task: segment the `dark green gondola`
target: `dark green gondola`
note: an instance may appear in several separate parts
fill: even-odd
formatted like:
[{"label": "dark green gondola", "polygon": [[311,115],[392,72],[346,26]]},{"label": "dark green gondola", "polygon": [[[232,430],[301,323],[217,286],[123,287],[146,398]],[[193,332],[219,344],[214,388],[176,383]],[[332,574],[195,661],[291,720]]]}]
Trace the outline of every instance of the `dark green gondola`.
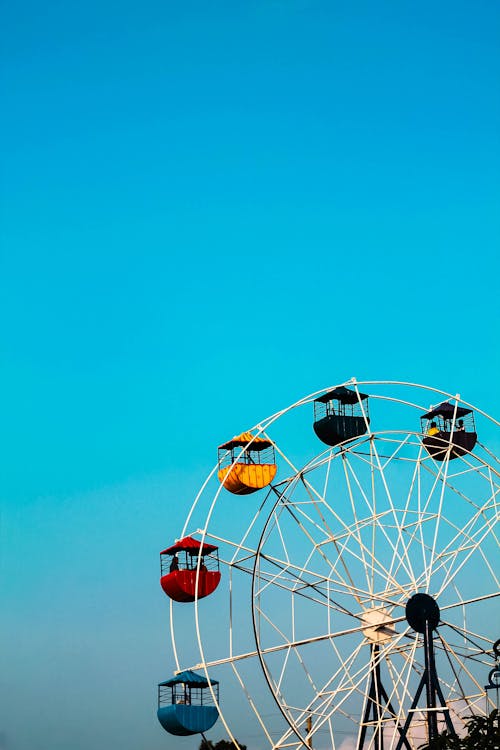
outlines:
[{"label": "dark green gondola", "polygon": [[422,431],[425,435],[422,442],[428,453],[437,461],[442,461],[447,457],[451,460],[464,455],[473,450],[477,441],[477,434],[472,410],[448,402],[444,402],[425,414],[421,418]]},{"label": "dark green gondola", "polygon": [[348,389],[344,386],[340,386],[321,396],[314,401],[314,419],[313,428],[318,438],[327,445],[335,446],[343,442],[357,437],[366,433],[369,425],[368,395]]}]

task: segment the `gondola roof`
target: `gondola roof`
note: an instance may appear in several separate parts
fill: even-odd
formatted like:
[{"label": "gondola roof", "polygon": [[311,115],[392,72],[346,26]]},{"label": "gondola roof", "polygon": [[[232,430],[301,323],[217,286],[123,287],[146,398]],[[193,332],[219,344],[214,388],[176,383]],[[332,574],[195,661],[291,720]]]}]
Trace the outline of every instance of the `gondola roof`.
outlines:
[{"label": "gondola roof", "polygon": [[218,549],[218,547],[214,545],[205,542],[202,546],[199,541],[190,536],[187,536],[178,541],[173,545],[161,551],[160,554],[173,554],[184,551],[192,555],[204,554],[210,554]]},{"label": "gondola roof", "polygon": [[472,409],[467,409],[448,402],[444,402],[425,414],[420,418],[425,419],[431,419],[437,416],[440,416],[446,419],[452,419],[455,414],[456,419],[472,413]]},{"label": "gondola roof", "polygon": [[[203,688],[208,688],[209,683],[204,675],[200,675],[190,670],[186,670],[176,675],[172,678],[163,682],[159,683],[159,687],[168,686],[173,686],[177,684],[184,684],[192,687]],[[216,679],[211,679],[209,684],[220,684]]]},{"label": "gondola roof", "polygon": [[326,403],[332,400],[337,400],[343,404],[353,404],[357,403],[361,400],[364,400],[368,398],[368,394],[366,394],[348,389],[344,386],[339,386],[334,389],[329,391],[316,399],[314,401],[319,402]]},{"label": "gondola roof", "polygon": [[229,441],[219,446],[219,450],[231,450],[236,447],[248,447],[248,450],[260,451],[270,447],[273,445],[271,441],[266,438],[257,437],[253,436],[251,432],[248,431],[234,437]]}]

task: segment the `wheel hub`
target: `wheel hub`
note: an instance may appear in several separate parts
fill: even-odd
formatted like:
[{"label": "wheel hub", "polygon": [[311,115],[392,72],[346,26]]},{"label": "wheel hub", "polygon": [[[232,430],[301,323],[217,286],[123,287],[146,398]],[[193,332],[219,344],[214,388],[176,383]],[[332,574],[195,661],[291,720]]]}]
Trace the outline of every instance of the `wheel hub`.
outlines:
[{"label": "wheel hub", "polygon": [[361,619],[369,626],[362,629],[365,636],[371,643],[380,644],[389,641],[396,633],[392,622],[392,618],[386,608],[374,607],[364,612]]}]

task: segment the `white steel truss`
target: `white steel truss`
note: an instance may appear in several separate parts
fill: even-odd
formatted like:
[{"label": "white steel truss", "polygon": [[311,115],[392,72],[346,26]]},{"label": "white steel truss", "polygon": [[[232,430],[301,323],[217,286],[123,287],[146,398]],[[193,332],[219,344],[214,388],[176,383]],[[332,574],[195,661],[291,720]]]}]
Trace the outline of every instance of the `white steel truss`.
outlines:
[{"label": "white steel truss", "polygon": [[[207,645],[204,603],[196,600],[193,608],[198,654],[187,648],[176,625],[177,606],[170,607],[170,632],[176,669],[203,669],[209,681],[215,669],[222,686],[225,676],[241,689],[260,733],[262,749],[306,748],[339,750],[348,736],[355,747],[372,674],[379,669],[388,701],[377,695],[378,720],[369,722],[383,733],[386,750],[395,747],[423,670],[422,637],[409,627],[404,606],[415,592],[429,594],[437,600],[442,615],[434,643],[441,687],[449,710],[459,725],[469,710],[487,710],[483,686],[490,659],[494,620],[491,613],[497,608],[500,586],[493,557],[499,551],[495,528],[499,513],[500,475],[497,457],[483,446],[458,458],[437,461],[424,450],[420,431],[367,421],[367,434],[316,454],[300,465],[281,439],[280,425],[296,410],[306,407],[331,387],[312,394],[258,424],[251,432],[272,439],[280,459],[280,471],[289,475],[258,495],[232,499],[233,503],[244,501],[247,514],[243,527],[234,532],[235,518],[227,518],[221,510],[228,494],[221,486],[214,488],[216,466],[203,485],[188,514],[182,534],[194,533],[193,520],[199,520],[198,537],[218,545],[223,572],[222,590],[213,595],[223,599],[219,638]],[[379,413],[396,408],[416,421],[429,407],[414,401],[431,396],[474,409],[454,396],[432,388],[393,381],[356,382],[352,380],[342,384],[354,390],[372,388],[369,394]],[[425,710],[419,707],[412,725],[411,746],[417,748],[425,739]],[[237,747],[231,715],[211,691],[226,732]],[[476,408],[490,430],[500,424]],[[373,731],[367,733],[364,749],[375,748]],[[263,698],[263,677],[269,690]]]}]

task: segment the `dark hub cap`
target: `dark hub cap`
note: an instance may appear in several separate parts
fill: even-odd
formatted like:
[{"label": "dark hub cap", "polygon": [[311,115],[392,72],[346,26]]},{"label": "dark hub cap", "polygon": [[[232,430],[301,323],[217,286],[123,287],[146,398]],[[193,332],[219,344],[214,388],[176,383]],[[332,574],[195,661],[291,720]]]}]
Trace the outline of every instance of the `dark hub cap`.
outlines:
[{"label": "dark hub cap", "polygon": [[438,625],[440,617],[440,612],[438,604],[430,595],[423,593],[417,593],[408,600],[405,612],[408,623],[416,632],[424,633],[426,629],[426,622],[433,631]]}]

